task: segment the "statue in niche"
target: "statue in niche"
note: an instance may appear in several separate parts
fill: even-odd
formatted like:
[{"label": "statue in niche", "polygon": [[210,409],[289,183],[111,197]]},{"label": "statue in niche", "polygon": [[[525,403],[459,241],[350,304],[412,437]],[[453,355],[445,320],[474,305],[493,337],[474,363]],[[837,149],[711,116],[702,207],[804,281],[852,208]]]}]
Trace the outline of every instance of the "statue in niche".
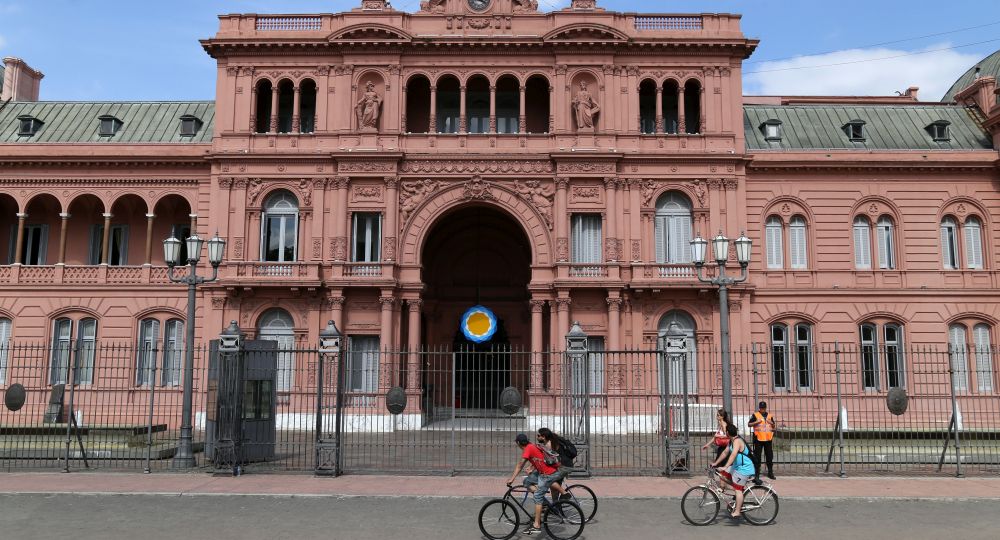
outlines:
[{"label": "statue in niche", "polygon": [[535,0],[513,0],[513,9],[514,13],[521,13],[536,12],[538,8],[538,2]]},{"label": "statue in niche", "polygon": [[362,96],[357,103],[355,108],[358,120],[359,129],[363,131],[377,131],[380,112],[380,106],[382,102],[382,98],[375,90],[375,84],[370,81],[366,85],[366,89]]},{"label": "statue in niche", "polygon": [[592,97],[587,89],[587,81],[580,81],[580,88],[572,102],[572,106],[575,113],[578,130],[593,131],[595,118],[600,111],[600,106]]}]

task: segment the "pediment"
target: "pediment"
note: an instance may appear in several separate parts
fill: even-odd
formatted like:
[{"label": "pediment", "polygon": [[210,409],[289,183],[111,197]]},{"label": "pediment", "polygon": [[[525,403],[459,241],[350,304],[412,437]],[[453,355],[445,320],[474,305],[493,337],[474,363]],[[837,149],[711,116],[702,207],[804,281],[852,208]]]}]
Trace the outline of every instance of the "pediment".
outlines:
[{"label": "pediment", "polygon": [[359,41],[372,42],[387,42],[400,43],[412,41],[412,36],[404,31],[397,28],[386,25],[375,23],[362,23],[360,24],[352,25],[339,30],[330,35],[329,41],[344,41],[355,42]]},{"label": "pediment", "polygon": [[609,26],[591,23],[577,23],[559,27],[551,31],[542,38],[544,42],[625,42],[629,40],[629,36],[620,31]]}]

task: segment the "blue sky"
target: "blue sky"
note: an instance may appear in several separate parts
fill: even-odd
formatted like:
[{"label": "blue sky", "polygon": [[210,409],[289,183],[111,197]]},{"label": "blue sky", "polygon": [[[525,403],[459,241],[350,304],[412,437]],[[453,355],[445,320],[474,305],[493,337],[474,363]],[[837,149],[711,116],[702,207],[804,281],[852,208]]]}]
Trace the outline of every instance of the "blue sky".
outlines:
[{"label": "blue sky", "polygon": [[[938,100],[953,80],[981,58],[1000,47],[1000,11],[995,0],[964,0],[950,4],[937,1],[805,0],[598,0],[598,5],[610,10],[649,12],[742,12],[744,32],[762,43],[746,67],[745,90],[747,94],[890,94],[911,85],[920,86],[923,100]],[[216,14],[243,12],[272,13],[306,13],[343,11],[359,5],[361,0],[173,0],[169,1],[103,0],[0,0],[0,56],[18,56],[46,74],[42,87],[42,100],[138,100],[213,99],[215,79],[214,61],[203,52],[197,39],[213,36],[217,28]],[[396,8],[414,12],[420,0],[394,0]],[[542,10],[564,5],[570,0],[539,0]],[[788,69],[849,62],[849,65],[804,69]],[[950,31],[976,26],[980,27],[957,32]],[[948,47],[979,43],[954,49]]]}]

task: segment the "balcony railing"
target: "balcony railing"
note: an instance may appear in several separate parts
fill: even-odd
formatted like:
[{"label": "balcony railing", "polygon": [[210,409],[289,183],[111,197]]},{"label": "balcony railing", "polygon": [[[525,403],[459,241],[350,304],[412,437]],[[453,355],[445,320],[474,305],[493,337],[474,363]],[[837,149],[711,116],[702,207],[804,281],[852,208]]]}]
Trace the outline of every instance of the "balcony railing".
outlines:
[{"label": "balcony railing", "polygon": [[320,277],[320,262],[270,262],[248,261],[228,261],[220,270],[221,279],[260,281],[318,281]]},{"label": "balcony railing", "polygon": [[344,275],[354,277],[381,277],[383,274],[381,265],[378,263],[346,263],[344,266]]},{"label": "balcony railing", "polygon": [[285,16],[281,17],[257,17],[255,27],[256,31],[307,31],[320,30],[322,27],[322,18],[317,16]]},{"label": "balcony railing", "polygon": [[699,30],[703,29],[703,19],[699,16],[636,16],[634,22],[634,26],[636,30],[656,31],[669,30]]},{"label": "balcony railing", "polygon": [[159,284],[168,282],[166,266],[153,267],[149,265],[129,266],[87,265],[12,265],[10,266],[0,266],[0,282],[34,285],[98,285]]},{"label": "balcony railing", "polygon": [[696,276],[695,268],[692,264],[662,263],[644,266],[643,277],[653,279],[676,279],[683,280],[694,279]]},{"label": "balcony railing", "polygon": [[608,273],[607,265],[595,264],[583,264],[575,263],[570,266],[569,273],[570,277],[582,277],[586,278],[607,277]]}]

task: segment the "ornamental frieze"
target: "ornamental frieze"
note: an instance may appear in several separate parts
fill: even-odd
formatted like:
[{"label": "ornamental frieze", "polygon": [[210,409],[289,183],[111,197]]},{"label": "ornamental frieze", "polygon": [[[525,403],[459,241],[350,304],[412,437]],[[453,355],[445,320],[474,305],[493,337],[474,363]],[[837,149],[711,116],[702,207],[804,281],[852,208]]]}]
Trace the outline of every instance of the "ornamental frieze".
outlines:
[{"label": "ornamental frieze", "polygon": [[401,186],[399,198],[399,209],[404,222],[417,207],[432,193],[438,189],[440,182],[427,179],[422,180],[408,181],[401,182]]},{"label": "ornamental frieze", "polygon": [[515,181],[514,186],[515,191],[525,200],[535,207],[542,216],[550,230],[552,229],[553,219],[552,213],[554,190],[548,185],[543,186],[538,180],[529,180],[522,184],[518,181]]},{"label": "ornamental frieze", "polygon": [[552,165],[550,161],[532,160],[469,160],[455,161],[433,160],[405,161],[401,166],[401,171],[409,173],[552,173]]},{"label": "ornamental frieze", "polygon": [[609,173],[616,172],[616,164],[611,162],[562,162],[558,164],[558,172],[589,173]]},{"label": "ornamental frieze", "polygon": [[352,194],[352,202],[382,202],[383,198],[383,191],[382,187],[375,185],[357,185],[353,187]]},{"label": "ornamental frieze", "polygon": [[347,161],[349,162],[340,162],[338,165],[338,170],[344,172],[390,172],[395,171],[395,163],[387,162]]}]

